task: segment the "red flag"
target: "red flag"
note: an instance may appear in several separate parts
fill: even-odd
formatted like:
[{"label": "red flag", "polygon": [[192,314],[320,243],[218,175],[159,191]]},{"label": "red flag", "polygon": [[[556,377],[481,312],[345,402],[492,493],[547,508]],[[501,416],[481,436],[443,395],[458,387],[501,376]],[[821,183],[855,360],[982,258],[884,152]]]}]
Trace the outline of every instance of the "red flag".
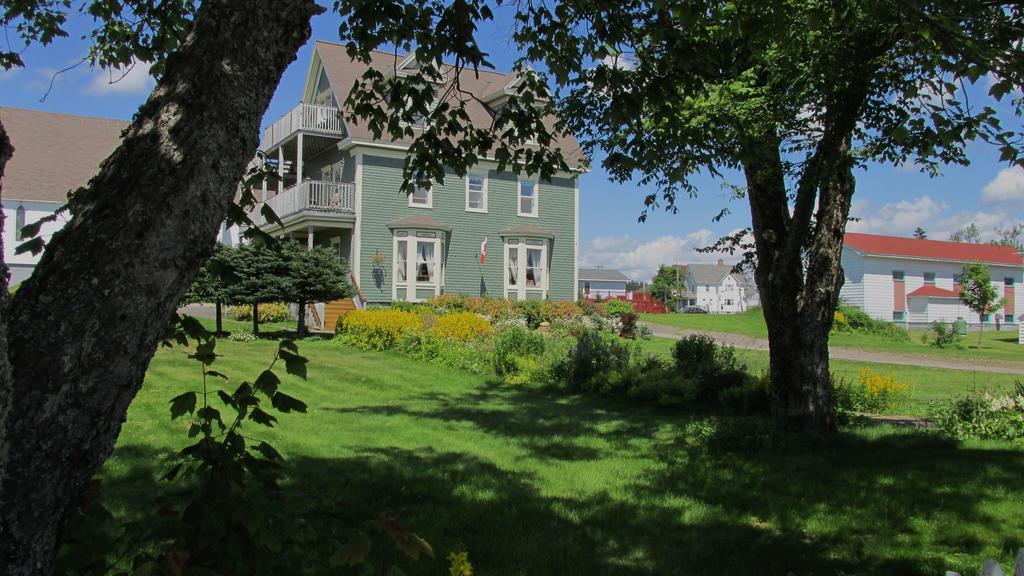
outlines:
[{"label": "red flag", "polygon": [[487,237],[486,235],[481,244],[480,253],[480,264],[484,264],[485,262],[487,247]]}]

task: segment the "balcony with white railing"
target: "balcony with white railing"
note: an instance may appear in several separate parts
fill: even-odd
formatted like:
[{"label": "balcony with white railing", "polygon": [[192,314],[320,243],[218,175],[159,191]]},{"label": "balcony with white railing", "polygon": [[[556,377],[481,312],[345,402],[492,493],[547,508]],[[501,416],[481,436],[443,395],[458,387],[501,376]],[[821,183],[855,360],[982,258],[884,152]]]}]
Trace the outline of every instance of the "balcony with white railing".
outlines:
[{"label": "balcony with white railing", "polygon": [[344,137],[344,127],[342,115],[339,109],[335,107],[301,103],[264,130],[261,149],[267,151],[291,136],[301,131],[316,135],[335,137]]},{"label": "balcony with white railing", "polygon": [[[303,213],[319,216],[355,216],[355,184],[307,180],[284,189],[282,193],[267,199],[266,203],[282,221]],[[254,224],[261,227],[267,224],[267,220],[262,215],[262,202],[249,215]]]}]

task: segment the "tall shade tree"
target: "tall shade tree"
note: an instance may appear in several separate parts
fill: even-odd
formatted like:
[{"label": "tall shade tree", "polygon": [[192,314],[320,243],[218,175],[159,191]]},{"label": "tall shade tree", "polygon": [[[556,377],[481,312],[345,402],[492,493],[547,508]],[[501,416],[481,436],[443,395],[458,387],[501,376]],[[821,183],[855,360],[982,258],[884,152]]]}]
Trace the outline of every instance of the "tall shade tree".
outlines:
[{"label": "tall shade tree", "polygon": [[[206,0],[199,5],[188,0],[119,2],[54,0],[10,0],[0,4],[0,23],[8,28],[9,38],[44,44],[66,34],[64,24],[80,10],[96,24],[89,56],[97,65],[128,65],[136,59],[154,62],[160,77],[152,94],[134,117],[121,142],[88,185],[72,194],[70,221],[50,242],[33,274],[0,313],[0,575],[48,574],[52,571],[62,518],[81,490],[108,457],[164,329],[202,262],[210,255],[218,229],[228,215],[237,186],[257,146],[259,125],[282,74],[311,33],[310,18],[323,10],[312,0]],[[19,66],[18,50],[0,49],[0,66]],[[0,127],[0,175],[12,150]],[[7,269],[0,277],[0,298],[6,298]]]},{"label": "tall shade tree", "polygon": [[978,346],[982,346],[982,337],[984,325],[984,317],[1004,306],[1004,299],[998,295],[996,288],[992,285],[991,270],[987,265],[980,263],[969,263],[964,265],[961,272],[960,286],[960,300],[970,309],[979,315],[979,329]]},{"label": "tall shade tree", "polygon": [[[476,40],[478,22],[491,18],[490,7],[478,0],[378,0],[340,4],[345,20],[339,32],[353,56],[365,60],[376,45],[414,49],[421,72],[400,76],[368,71],[348,98],[349,117],[365,120],[376,132],[416,139],[406,166],[407,181],[442,179],[444,164],[460,175],[482,156],[492,157],[517,169],[547,174],[566,165],[550,155],[550,132],[565,129],[577,134],[587,151],[604,153],[603,166],[618,181],[636,180],[656,189],[645,198],[645,211],[658,205],[674,210],[683,197],[699,193],[692,179],[699,172],[719,176],[738,172],[745,183],[737,192],[750,203],[753,240],[741,234],[723,240],[719,248],[752,247],[757,260],[756,279],[769,332],[772,409],[777,416],[827,430],[835,428],[828,360],[828,336],[843,279],[839,258],[855,186],[854,171],[873,162],[900,164],[911,161],[934,173],[944,163],[967,164],[966,143],[982,139],[998,147],[1004,162],[1021,165],[1022,132],[1003,123],[1022,114],[1022,98],[1007,98],[1024,80],[1024,8],[1019,3],[982,0],[765,0],[761,1],[611,0],[522,1],[511,4],[516,24],[513,38],[522,56],[516,67],[525,81],[493,118],[500,137],[476,134],[466,121],[469,96],[458,89],[458,75],[445,75],[441,60],[463,68],[489,65]],[[417,134],[409,127],[412,116],[425,115],[428,128]],[[980,99],[968,92],[985,90],[989,93]],[[556,110],[562,122],[549,120]]]}]

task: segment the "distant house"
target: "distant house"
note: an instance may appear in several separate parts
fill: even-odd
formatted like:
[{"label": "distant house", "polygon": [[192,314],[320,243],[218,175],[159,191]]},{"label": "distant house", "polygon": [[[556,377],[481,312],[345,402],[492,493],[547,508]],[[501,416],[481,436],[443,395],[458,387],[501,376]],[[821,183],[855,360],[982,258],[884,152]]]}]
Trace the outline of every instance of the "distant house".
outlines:
[{"label": "distant house", "polygon": [[[998,321],[1014,325],[1019,320],[1018,312],[1024,304],[1024,296],[1015,289],[1024,279],[1024,262],[1020,253],[1009,247],[854,233],[846,233],[841,262],[846,278],[840,296],[846,304],[860,309],[876,319],[918,326],[923,326],[935,321],[950,323],[961,317],[970,324],[993,324]],[[991,271],[993,285],[1006,302],[1003,308],[981,317],[967,308],[959,299],[960,274],[963,264],[972,262],[987,264]]]},{"label": "distant house", "polygon": [[[10,285],[18,284],[30,276],[41,255],[15,254],[15,249],[22,243],[21,228],[52,214],[67,202],[68,192],[85,185],[98,171],[99,165],[119,145],[121,132],[127,125],[125,121],[0,107],[0,118],[15,150],[4,171],[2,199],[5,224],[3,232],[4,258],[11,272]],[[46,241],[65,224],[64,219],[42,225],[40,236]]]},{"label": "distant house", "polygon": [[626,285],[629,280],[624,274],[617,270],[600,267],[578,268],[578,291],[584,298],[607,299],[627,295]]},{"label": "distant house", "polygon": [[689,306],[697,306],[704,309],[710,313],[736,313],[745,311],[748,307],[747,298],[747,282],[742,275],[733,272],[733,266],[720,260],[717,264],[691,264],[687,266],[686,287],[686,292],[683,296]]},{"label": "distant house", "polygon": [[[68,193],[86,185],[98,173],[100,164],[120,145],[122,131],[129,125],[125,121],[5,107],[0,107],[0,118],[15,150],[4,171],[2,197],[5,224],[3,232],[4,259],[10,270],[12,287],[30,276],[41,255],[15,254],[16,249],[25,239],[21,235],[22,228],[54,213],[67,202]],[[67,222],[63,216],[54,221],[43,224],[39,236],[46,241]],[[220,240],[228,244],[238,242],[232,231],[224,226]]]}]

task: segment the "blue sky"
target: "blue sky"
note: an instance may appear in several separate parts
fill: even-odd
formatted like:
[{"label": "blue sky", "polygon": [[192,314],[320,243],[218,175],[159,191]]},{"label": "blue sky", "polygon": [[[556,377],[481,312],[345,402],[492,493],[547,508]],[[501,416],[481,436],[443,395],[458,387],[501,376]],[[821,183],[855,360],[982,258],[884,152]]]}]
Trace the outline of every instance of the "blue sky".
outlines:
[{"label": "blue sky", "polygon": [[[631,184],[620,184],[610,181],[596,157],[591,172],[581,177],[580,216],[581,264],[617,267],[636,279],[648,279],[659,263],[709,261],[720,256],[699,254],[693,249],[711,242],[720,235],[748,225],[750,213],[744,201],[730,201],[721,181],[708,178],[698,179],[699,198],[682,200],[678,214],[655,210],[645,223],[637,223],[647,189]],[[1024,170],[1000,164],[996,150],[984,144],[970,145],[971,166],[945,168],[941,177],[932,179],[911,167],[874,166],[858,174],[853,214],[862,220],[850,225],[851,230],[908,236],[918,225],[928,230],[930,238],[945,239],[950,232],[973,221],[989,236],[995,228],[1024,220]],[[88,46],[79,38],[89,23],[80,17],[74,23],[70,38],[45,48],[33,45],[22,54],[27,68],[0,73],[0,105],[129,120],[154,84],[143,65],[137,66],[115,84],[109,81],[122,75],[81,65],[54,77],[54,73],[81,60]],[[307,44],[286,72],[263,122],[269,124],[299,102],[311,50]],[[510,70],[515,53],[509,39],[507,7],[497,10],[498,22],[485,25],[479,35],[497,70]],[[330,13],[315,18],[313,39],[336,40],[337,17]],[[711,218],[727,205],[733,213],[716,224]],[[53,88],[44,102],[40,101],[53,77]],[[733,175],[729,183],[742,184],[738,176]]]}]

